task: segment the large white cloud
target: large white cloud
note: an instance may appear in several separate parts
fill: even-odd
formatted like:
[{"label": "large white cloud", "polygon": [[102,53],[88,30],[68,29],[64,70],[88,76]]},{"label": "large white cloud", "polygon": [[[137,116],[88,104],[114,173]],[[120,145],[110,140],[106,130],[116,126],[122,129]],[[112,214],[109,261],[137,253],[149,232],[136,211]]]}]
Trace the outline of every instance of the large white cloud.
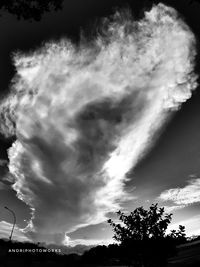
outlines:
[{"label": "large white cloud", "polygon": [[147,13],[141,21],[134,21],[129,13],[117,13],[111,21],[107,20],[102,27],[103,36],[97,36],[96,41],[82,43],[77,47],[68,40],[63,40],[58,43],[50,43],[40,49],[25,55],[17,52],[14,58],[17,73],[13,80],[12,91],[10,96],[2,102],[0,107],[2,122],[0,127],[5,136],[16,134],[17,140],[9,151],[9,169],[15,180],[13,187],[17,192],[19,198],[28,204],[33,210],[33,217],[27,230],[34,230],[33,236],[37,240],[41,237],[49,242],[49,237],[72,231],[84,225],[98,223],[105,220],[105,214],[120,208],[120,203],[129,197],[124,190],[126,175],[150,149],[158,135],[159,130],[170,117],[191,95],[196,86],[196,77],[193,72],[195,51],[195,37],[189,28],[179,17],[175,10],[160,4]]}]

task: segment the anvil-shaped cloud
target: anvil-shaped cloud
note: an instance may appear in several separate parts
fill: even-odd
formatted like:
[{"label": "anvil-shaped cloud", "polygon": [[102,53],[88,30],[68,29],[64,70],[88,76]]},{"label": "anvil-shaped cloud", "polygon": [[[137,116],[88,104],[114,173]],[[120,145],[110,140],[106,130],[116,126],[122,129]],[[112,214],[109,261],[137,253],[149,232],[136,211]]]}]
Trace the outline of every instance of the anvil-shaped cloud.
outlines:
[{"label": "anvil-shaped cloud", "polygon": [[18,197],[28,204],[33,210],[32,218],[26,230],[34,231],[33,235],[36,240],[43,239],[49,241],[49,236],[67,233],[85,225],[98,223],[105,220],[106,213],[119,209],[122,201],[130,197],[125,191],[126,173],[135,166],[138,162],[152,146],[162,126],[180,106],[184,102],[191,97],[192,91],[196,86],[196,76],[193,71],[195,51],[195,37],[189,28],[181,19],[175,10],[160,3],[147,13],[141,21],[134,21],[129,12],[118,12],[110,20],[106,19],[102,25],[102,34],[98,35],[95,40],[81,43],[77,46],[65,39],[57,43],[49,43],[37,50],[28,54],[16,53],[14,59],[17,73],[13,79],[11,95],[0,104],[2,122],[1,129],[5,136],[16,135],[17,140],[9,151],[9,170],[15,180],[13,189],[17,191]]}]

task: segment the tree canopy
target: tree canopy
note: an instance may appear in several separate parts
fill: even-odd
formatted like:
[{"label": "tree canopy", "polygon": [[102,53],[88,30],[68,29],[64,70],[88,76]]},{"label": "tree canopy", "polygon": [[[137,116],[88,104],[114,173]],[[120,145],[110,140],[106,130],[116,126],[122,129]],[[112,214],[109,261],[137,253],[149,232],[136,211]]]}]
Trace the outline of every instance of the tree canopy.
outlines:
[{"label": "tree canopy", "polygon": [[140,240],[144,240],[148,238],[155,238],[164,237],[168,226],[172,218],[172,214],[164,214],[164,208],[158,208],[157,204],[152,204],[148,211],[141,207],[137,208],[132,212],[128,215],[126,215],[122,212],[118,210],[117,215],[119,216],[119,220],[124,224],[119,223],[117,224],[110,219],[108,221],[113,228],[114,232],[114,239],[117,241],[123,242],[128,239]]},{"label": "tree canopy", "polygon": [[112,227],[114,232],[113,238],[118,241],[121,249],[121,257],[132,266],[133,262],[134,266],[164,266],[167,262],[167,258],[174,255],[176,251],[176,245],[177,245],[186,241],[185,228],[184,226],[180,225],[178,230],[171,230],[167,235],[167,229],[172,219],[172,214],[165,213],[164,207],[159,208],[157,204],[152,204],[148,210],[147,210],[142,207],[136,208],[134,211],[127,215],[121,211],[118,211],[117,214],[119,219],[119,223],[115,223],[113,220],[109,219],[108,222]]}]

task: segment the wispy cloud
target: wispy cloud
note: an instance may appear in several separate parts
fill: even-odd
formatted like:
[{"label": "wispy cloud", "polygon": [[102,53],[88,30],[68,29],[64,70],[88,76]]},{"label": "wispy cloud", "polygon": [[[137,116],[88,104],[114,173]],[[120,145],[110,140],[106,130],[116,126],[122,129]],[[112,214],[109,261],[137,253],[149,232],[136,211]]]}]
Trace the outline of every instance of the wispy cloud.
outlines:
[{"label": "wispy cloud", "polygon": [[[0,224],[0,238],[6,238],[8,239],[10,235],[12,227],[13,227],[13,225],[7,222],[3,221],[1,221]],[[15,240],[23,242],[24,241],[29,241],[29,240],[24,234],[22,230],[21,230],[16,226],[13,233],[12,239]]]},{"label": "wispy cloud", "polygon": [[8,184],[9,185],[12,185],[14,182],[14,178],[13,176],[9,174],[8,166],[9,162],[7,160],[1,159],[0,160],[0,190],[3,189],[7,189]]},{"label": "wispy cloud", "polygon": [[195,178],[197,179],[192,179],[188,181],[188,183],[185,187],[179,188],[181,187],[175,188],[170,189],[163,191],[159,197],[160,200],[165,201],[172,201],[172,202],[177,205],[172,207],[175,209],[182,207],[181,208],[191,204],[198,203],[200,202],[200,178]]},{"label": "wispy cloud", "polygon": [[11,95],[1,103],[0,109],[2,121],[0,127],[5,136],[17,135],[17,140],[9,151],[9,169],[14,178],[15,183],[13,187],[19,198],[29,205],[33,211],[33,216],[28,229],[35,232],[31,234],[36,240],[42,236],[46,240],[50,240],[48,236],[68,233],[85,225],[100,223],[105,220],[106,213],[115,211],[120,208],[121,202],[131,197],[123,190],[127,172],[136,165],[152,146],[159,134],[159,130],[170,117],[191,95],[196,86],[196,76],[193,71],[195,51],[195,37],[189,28],[179,17],[175,10],[160,4],[153,7],[151,11],[145,13],[145,17],[139,21],[134,21],[130,14],[117,13],[111,21],[107,20],[102,26],[104,35],[97,37],[93,44],[84,42],[77,48],[68,40],[64,40],[59,43],[51,43],[36,51],[27,55],[17,53],[14,58],[17,75],[14,79]]},{"label": "wispy cloud", "polygon": [[165,207],[164,205],[165,212],[168,213],[172,213],[173,211],[181,209],[185,207],[185,205],[166,205]]}]

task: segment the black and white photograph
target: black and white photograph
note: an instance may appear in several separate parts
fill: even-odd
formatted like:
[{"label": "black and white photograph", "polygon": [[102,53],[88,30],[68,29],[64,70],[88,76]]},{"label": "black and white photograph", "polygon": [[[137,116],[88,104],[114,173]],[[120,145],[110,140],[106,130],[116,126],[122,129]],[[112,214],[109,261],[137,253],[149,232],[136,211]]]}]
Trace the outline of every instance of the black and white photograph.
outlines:
[{"label": "black and white photograph", "polygon": [[0,0],[0,207],[0,267],[141,267],[200,267],[200,2],[196,0]]}]

